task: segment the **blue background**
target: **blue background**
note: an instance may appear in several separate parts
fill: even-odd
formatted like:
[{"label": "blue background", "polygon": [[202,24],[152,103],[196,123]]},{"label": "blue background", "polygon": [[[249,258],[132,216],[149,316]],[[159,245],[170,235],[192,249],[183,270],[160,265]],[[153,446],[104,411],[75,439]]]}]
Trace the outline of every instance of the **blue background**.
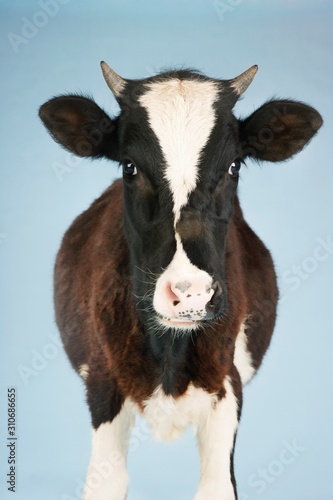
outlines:
[{"label": "blue background", "polygon": [[[236,450],[236,475],[241,500],[329,500],[333,499],[332,448],[332,292],[333,250],[321,242],[332,242],[332,85],[332,1],[197,0],[139,0],[105,1],[52,0],[53,9],[41,1],[1,1],[1,202],[0,241],[1,272],[0,323],[1,328],[0,445],[0,498],[23,500],[77,500],[76,490],[84,480],[90,452],[90,419],[85,401],[83,384],[72,371],[60,345],[53,317],[52,294],[53,263],[62,235],[75,216],[85,209],[119,173],[115,164],[76,159],[53,142],[37,118],[38,106],[55,94],[78,91],[92,94],[98,103],[113,115],[118,108],[102,77],[98,62],[103,58],[124,78],[141,78],[155,73],[165,67],[181,65],[196,67],[213,77],[232,78],[254,64],[259,64],[259,73],[234,112],[244,117],[273,95],[300,99],[321,111],[326,125],[307,148],[287,164],[250,164],[242,171],[239,193],[246,218],[270,249],[275,260],[282,297],[273,341],[259,374],[247,388]],[[129,500],[189,500],[194,496],[199,476],[199,460],[191,430],[173,444],[155,443],[146,427],[140,422],[129,458],[130,482]],[[6,393],[10,386],[17,387],[18,475],[16,496],[6,491]],[[295,447],[287,465],[283,458],[289,446]],[[67,170],[60,177],[59,168]]]}]

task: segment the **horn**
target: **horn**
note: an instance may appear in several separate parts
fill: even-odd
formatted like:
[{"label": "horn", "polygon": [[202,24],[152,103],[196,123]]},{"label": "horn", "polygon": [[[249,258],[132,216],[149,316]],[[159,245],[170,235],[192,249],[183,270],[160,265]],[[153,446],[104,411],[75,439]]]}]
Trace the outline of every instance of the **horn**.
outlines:
[{"label": "horn", "polygon": [[238,76],[231,80],[229,80],[229,82],[231,86],[238,96],[241,96],[247,89],[251,83],[258,69],[258,65],[254,65]]},{"label": "horn", "polygon": [[120,95],[124,88],[126,84],[126,80],[125,80],[121,77],[113,70],[103,61],[100,63],[104,78],[108,86],[115,96],[117,97]]}]

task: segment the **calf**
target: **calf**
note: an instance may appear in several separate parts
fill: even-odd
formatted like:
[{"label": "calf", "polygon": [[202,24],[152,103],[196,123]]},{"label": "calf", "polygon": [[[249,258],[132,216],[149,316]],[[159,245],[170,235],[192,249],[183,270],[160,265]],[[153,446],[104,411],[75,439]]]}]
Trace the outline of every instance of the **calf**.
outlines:
[{"label": "calf", "polygon": [[120,115],[112,119],[91,99],[78,95],[65,95],[50,100],[40,108],[40,117],[55,140],[75,155],[118,161],[122,170],[122,179],[114,182],[88,209],[75,220],[65,235],[55,265],[55,301],[56,319],[69,360],[85,382],[93,429],[92,455],[84,494],[84,500],[123,500],[127,493],[126,453],[135,413],[143,414],[159,439],[173,439],[189,426],[193,426],[197,437],[201,461],[201,476],[196,500],[229,500],[237,498],[233,466],[234,447],[242,403],[242,388],[255,374],[269,345],[275,321],[278,296],[275,272],[269,251],[244,220],[237,196],[240,168],[247,158],[277,162],[288,159],[304,147],[321,126],[322,119],[316,110],[302,103],[290,100],[270,100],[245,119],[237,119],[232,112],[234,105],[250,84],[257,70],[256,65],[232,80],[211,79],[193,70],[170,71],[142,80],[124,80],[102,61],[103,74],[120,107]]}]

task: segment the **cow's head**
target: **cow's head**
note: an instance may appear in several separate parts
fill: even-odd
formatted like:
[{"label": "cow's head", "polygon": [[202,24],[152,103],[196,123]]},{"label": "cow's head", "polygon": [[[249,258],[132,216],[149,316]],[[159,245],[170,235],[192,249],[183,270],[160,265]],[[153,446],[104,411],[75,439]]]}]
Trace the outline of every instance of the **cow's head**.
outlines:
[{"label": "cow's head", "polygon": [[192,330],[222,315],[227,310],[227,292],[225,278],[225,249],[228,226],[233,214],[234,201],[241,165],[247,157],[274,162],[285,160],[301,150],[321,126],[322,120],[316,110],[302,103],[289,100],[274,100],[266,103],[247,118],[240,120],[233,115],[232,110],[237,100],[250,84],[257,70],[255,65],[236,78],[229,80],[210,79],[194,71],[171,71],[141,81],[124,80],[102,62],[103,75],[122,109],[119,116],[112,120],[90,99],[75,95],[61,96],[50,100],[41,107],[40,116],[53,137],[68,150],[80,156],[103,157],[118,161],[122,167],[125,205],[124,226],[134,275],[133,288],[139,314],[144,323],[169,329]]}]

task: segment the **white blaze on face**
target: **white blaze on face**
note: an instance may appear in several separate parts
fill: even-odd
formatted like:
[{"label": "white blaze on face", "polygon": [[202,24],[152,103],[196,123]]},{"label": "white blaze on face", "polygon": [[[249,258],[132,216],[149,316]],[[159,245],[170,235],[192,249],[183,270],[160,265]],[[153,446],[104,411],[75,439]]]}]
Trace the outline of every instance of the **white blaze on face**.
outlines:
[{"label": "white blaze on face", "polygon": [[195,189],[198,178],[198,166],[201,152],[208,140],[215,122],[215,115],[214,104],[218,96],[218,87],[215,82],[207,81],[179,80],[174,78],[163,82],[151,83],[147,91],[140,99],[140,103],[147,111],[150,125],[157,137],[165,159],[166,167],[164,175],[168,182],[173,197],[175,220],[175,225],[179,217],[181,208],[186,205],[190,194]]},{"label": "white blaze on face", "polygon": [[[217,83],[210,81],[181,80],[173,78],[168,80],[150,84],[147,91],[140,99],[140,103],[147,111],[150,125],[158,140],[165,160],[164,176],[168,183],[173,199],[174,228],[179,220],[181,208],[187,204],[190,194],[196,187],[199,176],[199,165],[201,153],[209,138],[216,119],[214,105],[218,97],[218,88]],[[191,320],[197,320],[205,315],[205,305],[214,293],[211,289],[212,277],[204,271],[200,270],[190,262],[184,250],[179,233],[175,233],[177,249],[172,261],[157,281],[154,296],[154,308],[162,317],[179,319],[185,316]],[[196,289],[196,297],[179,302],[176,310],[169,290],[177,286],[179,282],[188,282],[192,289]]]}]

